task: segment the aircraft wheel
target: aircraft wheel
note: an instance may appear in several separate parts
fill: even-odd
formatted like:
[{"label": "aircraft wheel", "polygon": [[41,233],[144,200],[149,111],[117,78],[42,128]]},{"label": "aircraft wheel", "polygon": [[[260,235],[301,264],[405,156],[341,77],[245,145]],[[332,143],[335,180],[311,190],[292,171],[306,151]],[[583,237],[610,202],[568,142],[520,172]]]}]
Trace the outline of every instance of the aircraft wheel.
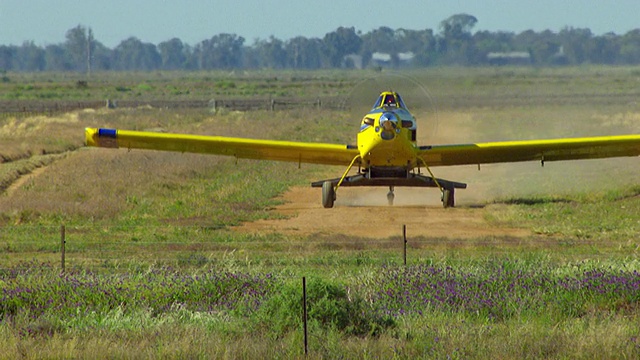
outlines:
[{"label": "aircraft wheel", "polygon": [[452,189],[446,189],[442,191],[442,205],[445,209],[450,207],[454,207],[455,205],[454,190]]},{"label": "aircraft wheel", "polygon": [[445,189],[443,192],[442,200],[444,209],[445,208],[453,207],[455,206],[454,191],[453,189]]},{"label": "aircraft wheel", "polygon": [[388,204],[389,206],[393,206],[395,195],[394,196],[394,191],[393,187],[390,187],[390,189],[387,195]]},{"label": "aircraft wheel", "polygon": [[334,202],[336,198],[335,190],[331,181],[326,181],[323,183],[322,190],[322,203],[324,208],[332,208],[334,204]]},{"label": "aircraft wheel", "polygon": [[444,208],[447,208],[448,206],[449,199],[450,195],[450,191],[445,189],[444,189],[442,193],[442,203]]},{"label": "aircraft wheel", "polygon": [[454,197],[455,192],[454,189],[451,189],[448,201],[448,207],[455,207],[455,195]]}]

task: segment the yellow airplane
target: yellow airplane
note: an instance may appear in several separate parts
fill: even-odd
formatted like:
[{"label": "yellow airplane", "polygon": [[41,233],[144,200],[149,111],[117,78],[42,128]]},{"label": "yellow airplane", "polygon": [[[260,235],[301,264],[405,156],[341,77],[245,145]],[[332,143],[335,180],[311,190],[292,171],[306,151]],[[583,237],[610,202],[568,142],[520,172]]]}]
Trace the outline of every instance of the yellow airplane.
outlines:
[{"label": "yellow airplane", "polygon": [[[389,186],[388,201],[392,206],[395,186],[416,187],[435,187],[441,190],[443,207],[453,207],[455,189],[465,189],[467,184],[436,178],[430,168],[436,166],[464,165],[538,160],[542,163],[550,161],[632,156],[640,156],[640,135],[628,135],[521,141],[494,142],[467,144],[420,146],[416,143],[416,121],[397,92],[384,90],[379,96],[370,112],[362,119],[356,145],[298,142],[180,134],[89,128],[85,129],[86,145],[109,148],[146,149],[226,155],[241,158],[284,161],[347,166],[341,177],[313,182],[312,187],[322,187],[322,203],[325,208],[332,208],[336,199],[336,192],[340,187],[359,186]],[[350,170],[357,165],[358,169],[357,175],[348,175]],[[428,172],[428,176],[421,173],[422,168]]]}]

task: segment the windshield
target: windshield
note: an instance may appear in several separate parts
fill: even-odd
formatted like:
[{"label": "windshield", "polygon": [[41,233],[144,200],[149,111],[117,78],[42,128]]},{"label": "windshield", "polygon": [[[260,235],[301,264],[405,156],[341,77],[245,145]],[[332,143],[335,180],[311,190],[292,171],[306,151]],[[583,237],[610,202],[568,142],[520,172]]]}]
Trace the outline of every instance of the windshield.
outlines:
[{"label": "windshield", "polygon": [[393,107],[397,107],[406,109],[406,106],[403,101],[401,97],[398,93],[392,92],[383,92],[378,98],[374,104],[373,109],[379,108],[383,106]]}]

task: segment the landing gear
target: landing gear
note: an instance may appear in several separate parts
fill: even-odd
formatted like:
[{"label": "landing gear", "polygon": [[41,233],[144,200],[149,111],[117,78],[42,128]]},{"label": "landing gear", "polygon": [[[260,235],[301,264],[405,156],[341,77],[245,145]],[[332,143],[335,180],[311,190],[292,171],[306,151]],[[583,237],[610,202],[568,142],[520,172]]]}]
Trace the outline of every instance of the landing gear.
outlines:
[{"label": "landing gear", "polygon": [[322,203],[324,208],[332,208],[336,199],[336,197],[335,190],[331,181],[324,181],[322,185]]},{"label": "landing gear", "polygon": [[443,189],[442,195],[442,199],[443,207],[445,208],[454,207],[455,205],[454,192],[455,194],[454,188],[450,188],[452,189]]},{"label": "landing gear", "polygon": [[[332,208],[335,202],[337,190],[342,187],[373,186],[381,186],[388,187],[387,199],[389,206],[393,205],[395,198],[394,187],[422,187],[437,188],[441,191],[443,208],[455,207],[454,193],[456,189],[464,189],[468,186],[466,184],[419,174],[420,173],[406,172],[405,170],[393,172],[393,169],[373,169],[369,168],[364,172],[361,171],[357,174],[348,176],[346,171],[341,178],[338,178],[316,181],[312,183],[312,187],[322,188],[322,204],[324,208]],[[358,158],[357,157],[352,162],[352,166]]]}]

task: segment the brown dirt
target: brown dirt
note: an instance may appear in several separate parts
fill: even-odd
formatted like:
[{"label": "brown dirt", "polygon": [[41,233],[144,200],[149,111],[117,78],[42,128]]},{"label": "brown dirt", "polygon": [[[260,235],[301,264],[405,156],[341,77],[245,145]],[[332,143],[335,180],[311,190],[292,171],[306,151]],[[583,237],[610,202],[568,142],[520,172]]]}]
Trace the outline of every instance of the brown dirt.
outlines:
[{"label": "brown dirt", "polygon": [[[303,236],[315,234],[328,235],[342,235],[369,238],[384,239],[401,234],[402,225],[406,225],[408,236],[417,236],[457,239],[477,238],[486,236],[505,237],[525,237],[531,235],[527,229],[497,228],[488,223],[484,218],[484,208],[465,207],[444,209],[439,204],[439,192],[435,189],[422,190],[410,189],[396,189],[396,203],[403,198],[400,204],[392,206],[386,205],[386,189],[349,188],[339,190],[338,197],[334,208],[326,209],[321,206],[321,189],[302,187],[294,187],[283,195],[284,204],[276,207],[273,211],[288,218],[282,219],[262,220],[244,224],[235,230],[245,232],[273,232]],[[426,205],[417,204],[416,191],[432,193],[433,197]]]}]

